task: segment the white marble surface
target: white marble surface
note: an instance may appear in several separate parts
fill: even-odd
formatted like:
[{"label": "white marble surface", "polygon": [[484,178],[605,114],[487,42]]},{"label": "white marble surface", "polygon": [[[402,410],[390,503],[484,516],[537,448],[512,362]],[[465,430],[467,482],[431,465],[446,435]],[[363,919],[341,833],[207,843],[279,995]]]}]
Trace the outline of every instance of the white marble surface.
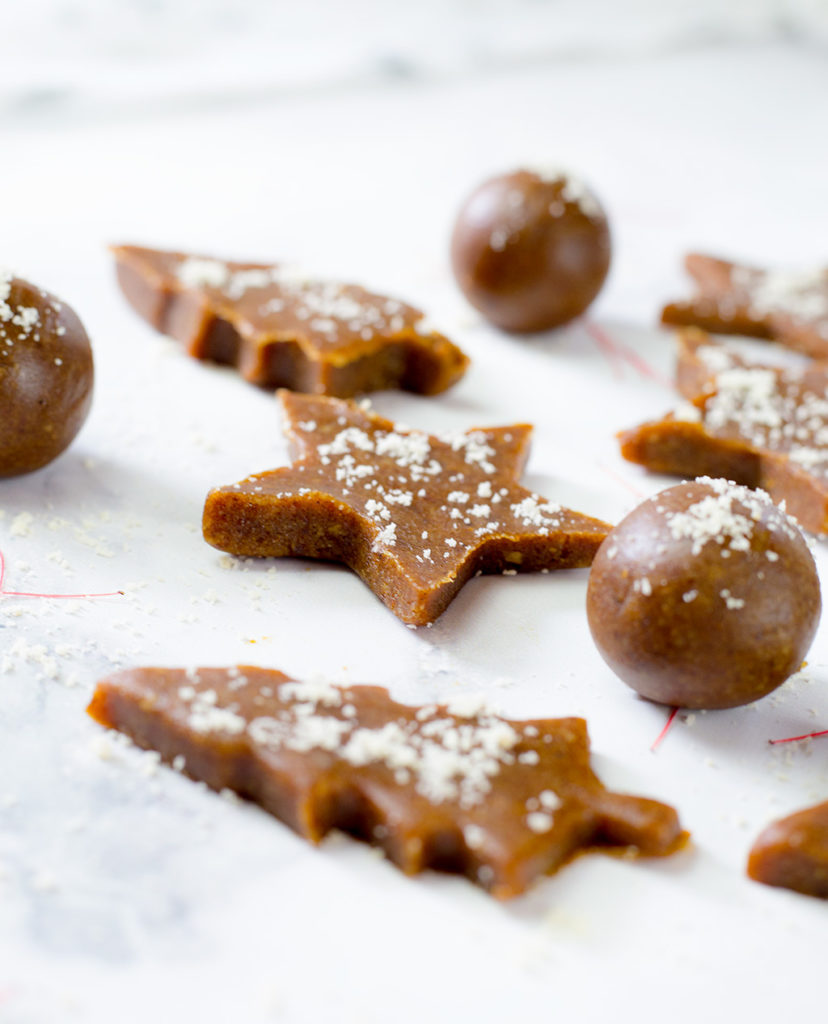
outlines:
[{"label": "white marble surface", "polygon": [[434,0],[347,0],[128,0],[9,0],[1,5],[4,49],[0,70],[0,110],[23,118],[99,113],[127,115],[170,108],[339,88],[391,84],[400,79],[428,82],[590,57],[631,57],[681,51],[703,45],[747,46],[774,41],[790,41],[825,53],[828,42],[828,0],[665,0]]},{"label": "white marble surface", "polygon": [[[6,559],[5,589],[52,593],[125,590],[123,597],[70,601],[0,596],[0,1022],[345,1021],[496,1020],[546,1016],[588,1022],[614,1018],[775,1021],[819,1013],[827,909],[823,904],[749,883],[742,873],[747,848],[767,820],[828,795],[828,745],[771,747],[767,739],[828,727],[828,634],[821,628],[804,676],[756,706],[679,721],[653,755],[665,711],[639,701],[605,669],[589,639],[583,609],[585,573],[473,580],[431,630],[408,631],[347,570],[285,561],[227,570],[197,527],[207,488],[286,461],[275,402],[227,372],[193,363],[135,319],[115,289],[105,244],[128,240],[250,258],[287,258],[409,298],[427,309],[474,358],[461,385],[438,399],[382,393],[376,409],[428,430],[529,419],[537,425],[528,485],[583,511],[613,519],[668,480],[646,477],[617,457],[613,431],[671,406],[670,391],[626,365],[618,377],[580,324],[530,341],[507,338],[481,324],[452,287],[445,250],[452,216],[465,192],[490,171],[543,160],[578,167],[605,200],[616,232],[613,277],[591,316],[666,375],[671,368],[670,338],[653,327],[660,301],[681,294],[680,255],[691,246],[781,263],[825,261],[828,147],[823,130],[828,71],[819,52],[779,42],[751,46],[698,48],[667,56],[569,61],[442,83],[388,85],[129,119],[36,117],[5,123],[1,164],[2,260],[75,305],[93,337],[98,374],[93,415],[69,453],[39,474],[0,483],[0,547]],[[482,687],[512,715],[583,714],[590,723],[597,767],[608,785],[672,801],[695,836],[692,848],[671,860],[648,864],[585,857],[511,905],[498,906],[461,879],[406,879],[355,842],[333,841],[316,852],[254,808],[233,806],[103,737],[83,711],[95,680],[118,664],[271,664],[296,675],[389,684],[398,698],[420,700]],[[822,545],[816,553],[824,580],[828,558]]]}]

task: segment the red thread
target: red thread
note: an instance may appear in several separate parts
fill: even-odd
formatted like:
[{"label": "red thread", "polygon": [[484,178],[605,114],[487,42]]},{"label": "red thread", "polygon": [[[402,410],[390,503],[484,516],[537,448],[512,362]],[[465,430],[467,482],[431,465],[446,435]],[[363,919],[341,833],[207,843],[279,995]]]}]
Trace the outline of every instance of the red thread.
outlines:
[{"label": "red thread", "polygon": [[599,468],[606,474],[628,490],[635,496],[641,500],[645,499],[646,495],[635,487],[621,476],[602,464],[598,463]]},{"label": "red thread", "polygon": [[635,350],[613,338],[600,326],[584,318],[583,324],[586,330],[596,342],[607,354],[612,353],[612,358],[625,360],[640,374],[653,380],[669,390],[674,391],[673,383],[652,366]]},{"label": "red thread", "polygon": [[623,358],[616,345],[610,337],[602,331],[594,329],[588,321],[584,321],[584,325],[587,332],[596,343],[612,369],[613,375],[617,380],[623,377],[623,370],[622,366]]},{"label": "red thread", "polygon": [[828,729],[815,732],[787,738],[768,740],[769,744],[774,745],[798,741],[820,737],[828,735]]},{"label": "red thread", "polygon": [[665,725],[651,746],[649,751],[655,752],[666,736],[674,722],[679,709],[678,707],[673,707]]},{"label": "red thread", "polygon": [[5,590],[3,586],[6,566],[4,556],[2,550],[0,550],[0,597],[31,597],[53,599],[82,599],[115,596],[123,596],[124,592],[119,590],[115,592],[66,594],[21,592],[9,591]]}]

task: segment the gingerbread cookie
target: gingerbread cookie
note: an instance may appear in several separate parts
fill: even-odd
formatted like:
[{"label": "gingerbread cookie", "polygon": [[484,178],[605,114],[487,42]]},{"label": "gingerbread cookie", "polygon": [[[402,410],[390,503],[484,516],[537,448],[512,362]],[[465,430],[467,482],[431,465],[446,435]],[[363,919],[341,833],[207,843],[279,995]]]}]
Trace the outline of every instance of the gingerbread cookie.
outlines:
[{"label": "gingerbread cookie", "polygon": [[230,789],[258,804],[315,844],[335,827],[381,847],[391,861],[410,875],[431,868],[465,875],[501,899],[520,895],[537,877],[554,872],[578,851],[590,847],[620,847],[652,856],[672,853],[684,839],[675,811],[661,802],[609,792],[591,770],[586,722],[578,718],[514,722],[460,696],[452,704],[411,707],[394,702],[384,688],[297,682],[278,671],[244,666],[193,670],[148,668],[121,672],[99,683],[88,712],[104,726],[118,729],[215,790]]},{"label": "gingerbread cookie", "polygon": [[205,501],[203,535],[212,546],[236,555],[271,557],[297,556],[345,562],[402,621],[418,626],[438,617],[468,579],[478,573],[524,572],[588,566],[609,528],[607,524],[547,501],[517,483],[528,453],[529,425],[481,429],[444,437],[401,428],[354,403],[335,399],[305,396],[282,391],[280,397],[296,462],[291,466],[255,475],[241,482],[212,490]]},{"label": "gingerbread cookie", "polygon": [[433,329],[421,311],[398,300],[368,292],[359,286],[314,280],[286,266],[232,262],[131,246],[113,247],[120,287],[133,308],[156,329],[183,343],[191,357],[236,366],[243,377],[254,384],[343,397],[378,389],[397,388],[431,395],[446,390],[462,376],[468,364],[466,356],[444,336]]},{"label": "gingerbread cookie", "polygon": [[662,323],[679,326],[694,325],[717,333],[740,334],[771,339],[815,358],[828,358],[828,268],[806,272],[789,272],[758,269],[699,254],[689,254],[684,265],[696,284],[697,293],[691,301],[667,304],[662,311]]},{"label": "gingerbread cookie", "polygon": [[748,875],[755,880],[768,885],[787,888],[808,895],[828,899],[828,801],[773,822],[761,833],[750,852],[747,869]]},{"label": "gingerbread cookie", "polygon": [[695,387],[703,389],[692,400],[663,418],[619,433],[622,456],[653,471],[691,477],[702,475],[722,477],[767,490],[776,502],[783,502],[804,528],[815,533],[828,532],[828,366],[814,363],[799,369],[788,369],[747,363],[742,357],[696,331],[680,338],[678,379],[680,388],[689,396]]}]

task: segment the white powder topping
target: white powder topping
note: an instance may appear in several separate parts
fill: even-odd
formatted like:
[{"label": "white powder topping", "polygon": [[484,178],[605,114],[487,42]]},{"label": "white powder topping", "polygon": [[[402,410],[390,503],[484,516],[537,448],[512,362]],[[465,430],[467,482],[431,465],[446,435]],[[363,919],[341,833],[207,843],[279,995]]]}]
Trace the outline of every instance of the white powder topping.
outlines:
[{"label": "white powder topping", "polygon": [[724,600],[728,610],[737,610],[743,608],[745,605],[745,600],[732,596],[730,591],[726,587],[720,591],[720,597]]},{"label": "white powder topping", "polygon": [[181,262],[177,268],[176,275],[185,287],[194,288],[208,287],[223,288],[228,282],[230,278],[230,271],[226,264],[216,260],[191,257]]},{"label": "white powder topping", "polygon": [[553,812],[561,806],[563,802],[556,792],[546,789],[539,794],[539,800],[542,807],[548,812]]},{"label": "white powder topping", "polygon": [[396,537],[397,523],[390,523],[378,532],[374,540],[372,546],[375,550],[385,547],[396,545]]},{"label": "white powder topping", "polygon": [[551,831],[553,823],[553,816],[543,811],[534,811],[526,815],[526,822],[531,831],[541,834]]},{"label": "white powder topping", "polygon": [[698,478],[697,482],[706,484],[714,493],[706,495],[681,512],[666,512],[665,516],[670,532],[675,539],[687,539],[692,541],[692,554],[697,555],[707,543],[716,543],[726,552],[750,550],[755,524],[766,516],[769,529],[781,529],[788,532],[794,529],[789,518],[778,514],[767,517],[768,512],[778,512],[766,492],[753,490],[722,480]]},{"label": "white powder topping", "polygon": [[545,502],[538,496],[533,494],[520,502],[510,506],[511,512],[528,526],[542,527],[551,525],[558,526],[560,521],[558,517],[562,507],[557,503]]},{"label": "white powder topping", "polygon": [[407,325],[419,336],[426,336],[434,331],[419,312],[396,300],[370,294],[359,288],[335,282],[314,280],[301,268],[288,265],[279,265],[234,269],[223,261],[190,257],[180,262],[176,271],[177,277],[185,287],[197,289],[207,287],[219,289],[230,299],[238,302],[252,292],[278,288],[278,295],[259,296],[255,310],[260,318],[277,317],[288,322],[298,320],[325,342],[335,344],[350,336],[355,335],[368,342],[378,335],[391,336],[404,335]]},{"label": "white powder topping", "polygon": [[452,697],[445,706],[448,713],[454,716],[464,718],[471,718],[483,715],[492,715],[496,713],[488,703],[484,694],[463,694]]},{"label": "white powder topping", "polygon": [[190,708],[187,721],[190,728],[197,733],[227,733],[233,735],[237,735],[244,732],[247,726],[247,721],[234,710],[216,706],[217,695],[212,689],[201,692],[197,692],[190,702]]},{"label": "white powder topping", "polygon": [[673,411],[673,417],[676,421],[683,422],[700,422],[702,418],[702,414],[699,408],[691,402],[687,401],[682,401],[676,405]]},{"label": "white powder topping", "polygon": [[828,320],[828,272],[824,270],[794,271],[773,271],[765,272],[743,267],[734,267],[731,272],[731,285],[742,293],[752,314],[760,317],[776,313],[786,314],[801,322],[818,322]]},{"label": "white powder topping", "polygon": [[463,837],[466,844],[470,850],[477,850],[481,848],[485,841],[485,832],[483,828],[474,824],[469,824],[463,827]]},{"label": "white powder topping", "polygon": [[732,368],[734,364],[734,359],[732,353],[725,346],[719,345],[700,345],[695,350],[695,355],[711,373],[717,374]]},{"label": "white powder topping", "polygon": [[713,379],[715,391],[705,402],[702,418],[707,429],[713,434],[726,438],[738,437],[758,448],[783,453],[812,473],[828,479],[828,377],[825,385],[820,386],[819,377],[812,373],[805,376],[802,371],[776,369],[768,367],[732,367],[717,374]]},{"label": "white powder topping", "polygon": [[[435,804],[454,800],[467,809],[485,800],[494,779],[504,765],[539,763],[536,750],[514,751],[524,737],[520,730],[494,713],[479,695],[459,695],[445,711],[435,706],[420,708],[413,718],[401,717],[374,727],[361,725],[347,691],[323,682],[288,682],[278,686],[279,709],[246,721],[235,703],[225,706],[213,688],[179,687],[179,696],[185,702],[188,726],[198,733],[220,732],[235,735],[246,732],[252,743],[274,751],[283,749],[301,752],[320,750],[332,752],[354,766],[377,764],[387,767],[398,785],[412,785],[417,792]],[[472,826],[465,839],[470,848],[477,848],[485,837]],[[549,791],[540,798],[546,814],[556,807],[556,796]],[[183,770],[183,760],[176,759],[176,769]]]}]

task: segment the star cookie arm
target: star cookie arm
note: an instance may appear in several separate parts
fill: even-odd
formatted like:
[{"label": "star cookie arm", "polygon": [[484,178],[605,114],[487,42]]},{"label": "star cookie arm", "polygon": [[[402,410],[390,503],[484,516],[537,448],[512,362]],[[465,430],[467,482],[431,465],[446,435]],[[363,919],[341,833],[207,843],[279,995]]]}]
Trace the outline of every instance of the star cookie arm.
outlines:
[{"label": "star cookie arm", "polygon": [[420,310],[394,299],[370,293],[359,286],[312,280],[282,266],[253,263],[237,263],[131,246],[117,246],[113,247],[120,289],[137,313],[160,331],[179,340],[192,357],[236,366],[247,381],[267,387],[283,386],[305,392],[345,396],[386,388],[399,388],[426,394],[439,393],[454,384],[466,370],[468,358],[444,336],[432,328]]},{"label": "star cookie arm", "polygon": [[761,833],[750,852],[747,869],[749,877],[764,884],[787,888],[804,894],[828,899],[828,801],[774,822]]},{"label": "star cookie arm", "polygon": [[745,335],[767,339],[773,337],[773,332],[766,316],[758,314],[751,309],[747,296],[743,289],[735,287],[733,281],[734,270],[748,276],[758,273],[749,268],[703,254],[691,253],[685,258],[685,268],[696,284],[696,294],[690,300],[670,303],[663,308],[661,318],[663,324],[675,326],[693,326],[716,333]]},{"label": "star cookie arm", "polygon": [[650,855],[670,854],[685,838],[674,810],[662,804],[609,793],[591,771],[586,723],[576,718],[516,722],[505,719],[475,701],[416,708],[394,702],[383,688],[296,682],[278,671],[243,666],[225,669],[135,669],[118,673],[99,683],[88,711],[102,725],[123,731],[140,746],[157,751],[164,760],[214,789],[228,788],[256,802],[307,839],[317,843],[334,827],[379,846],[394,863],[410,874],[432,868],[466,875],[500,899],[518,895],[542,875],[554,872],[582,848],[619,846]]}]

